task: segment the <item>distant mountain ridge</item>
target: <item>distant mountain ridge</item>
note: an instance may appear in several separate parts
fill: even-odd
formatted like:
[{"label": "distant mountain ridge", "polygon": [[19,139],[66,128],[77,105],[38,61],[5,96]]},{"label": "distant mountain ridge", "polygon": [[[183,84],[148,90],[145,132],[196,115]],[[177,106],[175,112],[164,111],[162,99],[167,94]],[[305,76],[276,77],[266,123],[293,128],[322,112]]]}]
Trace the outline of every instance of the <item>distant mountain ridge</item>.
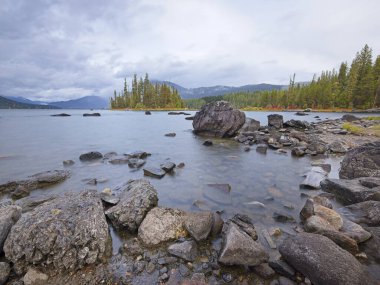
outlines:
[{"label": "distant mountain ridge", "polygon": [[59,107],[48,105],[43,105],[31,104],[20,102],[1,96],[0,97],[0,109],[59,109]]}]

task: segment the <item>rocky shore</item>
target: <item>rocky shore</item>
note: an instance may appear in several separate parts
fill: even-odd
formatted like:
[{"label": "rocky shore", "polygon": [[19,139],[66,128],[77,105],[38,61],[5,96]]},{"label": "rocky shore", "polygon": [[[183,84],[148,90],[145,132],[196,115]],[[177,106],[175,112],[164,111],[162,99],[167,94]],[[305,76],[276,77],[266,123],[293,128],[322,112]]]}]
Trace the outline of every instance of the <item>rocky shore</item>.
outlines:
[{"label": "rocky shore", "polygon": [[[324,284],[380,284],[368,271],[365,264],[380,262],[380,142],[377,137],[352,135],[341,126],[348,118],[310,123],[298,120],[283,121],[282,115],[269,115],[267,126],[261,126],[259,122],[234,109],[226,102],[215,102],[207,105],[193,117],[194,132],[210,142],[216,137],[227,137],[242,143],[244,151],[254,149],[264,155],[269,151],[300,157],[337,155],[343,157],[338,179],[327,178],[332,166],[316,162],[301,184],[301,188],[323,190],[316,193],[310,191],[299,215],[300,224],[282,213],[274,213],[273,219],[281,223],[293,222],[293,232],[277,227],[258,228],[249,217],[238,212],[223,220],[221,213],[206,210],[193,212],[159,206],[158,192],[148,179],[130,180],[111,189],[107,188],[102,192],[86,190],[38,199],[27,197],[32,190],[49,187],[70,178],[70,170],[49,171],[0,185],[0,193],[13,199],[3,199],[0,204],[0,246],[3,256],[0,266],[0,284],[242,284]],[[119,156],[115,153],[90,152],[80,155],[80,161],[106,160],[109,164],[126,164],[135,169],[142,168],[150,154],[140,151]],[[144,175],[159,178],[184,165],[177,165],[169,161],[155,168],[147,167],[143,169]],[[112,250],[111,228],[124,236],[121,247]],[[368,127],[375,124],[371,121],[355,119],[356,124]],[[228,191],[223,184],[209,186]],[[71,166],[75,161],[64,161],[64,166]],[[337,208],[335,201],[344,206]]]}]

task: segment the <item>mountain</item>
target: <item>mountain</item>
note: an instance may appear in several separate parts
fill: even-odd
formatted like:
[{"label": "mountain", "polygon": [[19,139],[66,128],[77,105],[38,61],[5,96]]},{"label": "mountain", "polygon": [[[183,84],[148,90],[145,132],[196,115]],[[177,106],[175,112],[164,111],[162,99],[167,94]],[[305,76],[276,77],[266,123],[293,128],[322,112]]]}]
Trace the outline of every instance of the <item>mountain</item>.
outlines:
[{"label": "mountain", "polygon": [[107,99],[97,96],[87,96],[80,98],[66,101],[52,102],[47,103],[52,106],[56,106],[63,109],[105,109],[109,107],[109,103]]},{"label": "mountain", "polygon": [[59,109],[59,108],[55,106],[45,105],[41,105],[24,103],[9,99],[5,97],[1,96],[0,97],[0,109]]},{"label": "mountain", "polygon": [[46,105],[49,103],[42,101],[35,101],[22,97],[6,96],[2,96],[10,100],[15,101],[21,103],[37,105]]},{"label": "mountain", "polygon": [[247,85],[236,87],[219,85],[215,86],[208,87],[188,88],[183,87],[179,85],[169,81],[161,81],[161,83],[165,83],[177,89],[183,99],[192,99],[205,97],[222,95],[230,93],[241,92],[245,92],[249,91],[252,92],[256,91],[273,90],[279,90],[287,87],[286,85],[282,85],[264,84],[266,83],[260,84],[255,84]]}]

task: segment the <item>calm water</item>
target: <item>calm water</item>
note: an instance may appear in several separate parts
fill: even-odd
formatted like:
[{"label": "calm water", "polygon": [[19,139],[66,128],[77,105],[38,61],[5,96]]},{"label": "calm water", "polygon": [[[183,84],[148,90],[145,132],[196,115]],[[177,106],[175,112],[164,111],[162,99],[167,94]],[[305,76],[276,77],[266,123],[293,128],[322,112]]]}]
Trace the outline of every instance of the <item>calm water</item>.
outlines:
[{"label": "calm water", "polygon": [[[238,212],[249,215],[258,227],[278,226],[290,232],[295,224],[276,224],[272,218],[273,211],[285,213],[297,218],[306,198],[300,198],[300,193],[309,191],[299,189],[299,184],[303,179],[302,175],[310,168],[311,157],[294,158],[289,154],[278,154],[269,149],[267,155],[256,153],[254,145],[250,152],[243,152],[243,145],[229,140],[214,140],[214,146],[210,147],[203,146],[204,138],[197,137],[192,132],[192,121],[186,121],[182,115],[170,116],[165,112],[152,112],[152,116],[146,116],[143,112],[101,111],[102,117],[82,117],[83,113],[89,111],[73,110],[0,110],[0,183],[28,176],[41,171],[63,168],[62,160],[72,159],[76,164],[68,168],[72,173],[71,177],[63,183],[51,188],[32,192],[32,196],[58,194],[67,191],[78,191],[95,188],[100,191],[107,187],[111,187],[134,178],[143,178],[143,170],[131,170],[127,165],[114,165],[102,162],[90,163],[79,162],[79,154],[90,151],[99,151],[103,153],[114,151],[120,154],[141,150],[152,153],[147,159],[146,166],[157,166],[169,159],[176,163],[185,162],[184,169],[176,169],[174,175],[167,175],[161,179],[148,178],[158,191],[160,205],[180,208],[186,210],[196,210],[194,203],[203,208],[209,208],[213,210],[223,210],[225,218]],[[286,121],[291,118],[312,121],[318,114],[322,119],[342,117],[337,113],[313,113],[308,116],[298,117],[291,113],[281,113]],[[341,157],[333,157],[321,160],[332,164],[333,169],[329,177],[336,177]],[[268,112],[246,112],[247,116],[259,120],[266,125]],[[227,183],[231,185],[230,194],[206,186],[213,183]],[[107,182],[93,186],[86,185],[83,180],[88,178],[106,178]],[[72,117],[53,117],[49,115],[62,112],[70,113]],[[178,135],[174,138],[163,136],[169,132],[174,132]],[[254,201],[264,203],[265,207],[249,204]],[[285,208],[283,203],[294,204],[294,209]],[[313,195],[319,192],[311,191]]]}]

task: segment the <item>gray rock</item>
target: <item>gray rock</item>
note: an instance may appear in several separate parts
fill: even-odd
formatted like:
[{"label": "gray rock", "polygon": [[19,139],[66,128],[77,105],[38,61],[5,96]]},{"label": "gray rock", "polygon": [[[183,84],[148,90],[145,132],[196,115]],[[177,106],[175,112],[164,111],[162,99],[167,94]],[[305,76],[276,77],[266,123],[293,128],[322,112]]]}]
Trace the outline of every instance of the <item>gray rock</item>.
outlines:
[{"label": "gray rock", "polygon": [[72,115],[65,113],[60,113],[58,114],[53,114],[49,116],[58,117],[67,117]]},{"label": "gray rock", "polygon": [[269,263],[263,263],[259,265],[254,267],[253,270],[253,271],[261,277],[265,279],[270,279],[274,277],[275,275],[275,271],[267,264]]},{"label": "gray rock", "polygon": [[128,157],[129,158],[135,158],[142,159],[146,158],[146,157],[151,155],[151,154],[144,151],[134,151],[134,152],[127,154],[124,155]]},{"label": "gray rock", "polygon": [[251,118],[246,118],[245,121],[244,125],[240,128],[239,133],[252,132],[258,131],[260,127],[260,122]]},{"label": "gray rock", "polygon": [[341,164],[339,175],[340,178],[349,179],[357,178],[362,177],[380,177],[380,140],[375,142],[369,143],[362,145],[347,152]]},{"label": "gray rock", "polygon": [[165,136],[168,137],[175,137],[176,135],[176,133],[166,133]]},{"label": "gray rock", "polygon": [[361,227],[361,226],[347,219],[343,219],[343,226],[341,229],[342,232],[348,236],[353,239],[358,243],[361,243],[366,241],[371,238],[372,234]]},{"label": "gray rock", "polygon": [[267,153],[267,149],[268,149],[267,145],[263,144],[259,144],[258,146],[257,144],[256,151],[256,152],[263,153],[261,154],[265,154]]},{"label": "gray rock", "polygon": [[91,152],[85,153],[80,155],[79,159],[82,161],[89,161],[101,159],[103,158],[103,155],[99,152],[98,152],[94,151],[96,152]]},{"label": "gray rock", "polygon": [[4,251],[3,250],[3,247],[9,233],[10,233],[11,229],[14,225],[21,217],[22,209],[18,206],[12,205],[1,208],[0,209],[0,252]]},{"label": "gray rock", "polygon": [[189,240],[182,242],[173,244],[168,247],[168,252],[173,255],[188,261],[194,261],[197,256],[198,252],[197,245],[195,241],[191,240]]},{"label": "gray rock", "polygon": [[143,169],[145,177],[146,176],[151,176],[149,177],[159,178],[159,179],[165,176],[166,172],[162,169],[153,167],[147,167]]},{"label": "gray rock", "polygon": [[314,166],[320,167],[325,171],[328,173],[332,172],[331,171],[331,164],[324,163],[318,162],[312,162],[311,165]]},{"label": "gray rock", "polygon": [[368,188],[372,188],[379,187],[380,185],[380,178],[378,177],[361,177],[363,178],[359,178],[359,180],[360,184]]},{"label": "gray rock", "polygon": [[309,172],[307,173],[306,177],[300,186],[302,187],[314,189],[318,189],[321,187],[320,184],[323,180],[325,180],[328,174],[328,173],[324,171],[321,167],[313,166]]},{"label": "gray rock", "polygon": [[146,162],[145,160],[137,158],[129,158],[128,161],[128,166],[132,168],[139,168],[143,166]]},{"label": "gray rock", "polygon": [[172,162],[168,161],[161,165],[161,169],[162,169],[167,173],[172,171],[176,166],[176,164]]},{"label": "gray rock", "polygon": [[103,211],[103,206],[96,191],[87,191],[77,194],[70,194],[43,204],[28,213],[24,214],[12,228],[4,246],[5,257],[13,263],[16,273],[21,273],[26,271],[26,267],[31,264],[54,268],[53,269],[58,271],[75,270],[87,264],[92,264],[105,258],[110,245],[110,239],[108,227]]},{"label": "gray rock", "polygon": [[245,121],[245,113],[233,108],[229,102],[223,101],[218,101],[207,104],[203,106],[201,110],[195,114],[193,122],[193,126],[195,134],[201,134],[216,137],[231,137],[235,135],[240,128],[244,125]]},{"label": "gray rock", "polygon": [[293,149],[292,147],[291,153],[292,155],[300,157],[305,155],[305,153],[306,147],[294,147]]},{"label": "gray rock", "polygon": [[184,230],[183,221],[184,212],[180,210],[168,208],[157,207],[150,210],[141,224],[138,231],[138,236],[143,243],[149,246],[153,246],[165,242],[173,240],[179,237]]},{"label": "gray rock", "polygon": [[317,154],[324,154],[328,149],[328,148],[324,142],[316,140],[313,140],[312,142],[308,144],[307,149],[312,152],[315,152]]},{"label": "gray rock", "polygon": [[343,209],[349,212],[349,216],[347,218],[356,223],[361,223],[365,224],[369,226],[380,226],[380,201],[366,201],[347,206]]},{"label": "gray rock", "polygon": [[189,212],[191,213],[187,213],[184,219],[184,225],[186,229],[190,234],[196,241],[201,241],[207,239],[211,231],[213,224],[213,214],[210,212]]},{"label": "gray rock", "polygon": [[8,263],[4,262],[0,262],[0,285],[1,285],[5,284],[9,276],[10,272],[10,265]]},{"label": "gray rock", "polygon": [[343,115],[341,119],[344,121],[346,121],[351,122],[360,120],[361,119],[353,115],[349,114],[344,114],[346,115]]},{"label": "gray rock", "polygon": [[115,205],[119,203],[120,199],[120,198],[114,195],[113,195],[106,193],[101,193],[101,200],[107,204],[111,205]]},{"label": "gray rock", "polygon": [[29,191],[42,188],[48,187],[61,182],[68,178],[70,175],[70,171],[66,170],[54,170],[52,171],[41,172],[28,177],[24,180],[13,181],[0,185],[0,193],[9,193],[15,190],[19,187],[24,187]]},{"label": "gray rock", "polygon": [[220,262],[227,265],[239,265],[256,266],[260,264],[268,261],[269,257],[263,246],[259,243],[255,241],[247,234],[243,231],[239,229],[237,225],[233,223],[229,223],[224,235],[223,240],[223,247],[220,254],[219,261]]},{"label": "gray rock", "polygon": [[131,232],[136,232],[138,228],[148,212],[154,207],[157,206],[158,201],[157,192],[153,186],[151,185],[149,181],[142,179],[134,180],[125,183],[125,190],[119,195],[120,201],[117,205],[112,207],[105,212],[106,215],[111,221],[114,226],[119,229],[125,229]]},{"label": "gray rock", "polygon": [[85,113],[84,112],[83,117],[99,117],[102,115],[99,113]]},{"label": "gray rock", "polygon": [[278,114],[272,114],[268,115],[268,125],[269,127],[273,127],[277,129],[281,129],[283,126],[283,116]]},{"label": "gray rock", "polygon": [[109,163],[117,165],[118,164],[128,164],[130,162],[130,158],[123,156],[117,156],[119,157],[114,157],[108,161]]},{"label": "gray rock", "polygon": [[204,141],[203,145],[206,146],[212,146],[213,144],[214,143],[210,140],[205,140],[207,141]]},{"label": "gray rock", "polygon": [[300,111],[299,111],[295,113],[295,115],[300,116],[304,116],[309,115],[307,113]]},{"label": "gray rock", "polygon": [[321,230],[316,232],[316,233],[324,236],[328,238],[342,248],[348,251],[354,255],[360,252],[356,241],[344,233],[339,231],[323,230]]},{"label": "gray rock", "polygon": [[310,124],[306,121],[303,121],[291,119],[292,120],[287,121],[283,124],[285,128],[286,127],[289,127],[299,129],[305,129],[310,128]]},{"label": "gray rock", "polygon": [[23,279],[24,285],[42,285],[46,284],[46,283],[49,278],[49,276],[33,268],[29,268]]},{"label": "gray rock", "polygon": [[336,153],[345,153],[347,152],[347,148],[344,146],[342,142],[339,141],[335,141],[333,142],[328,145],[328,148],[331,152]]},{"label": "gray rock", "polygon": [[64,166],[70,166],[75,164],[76,163],[72,160],[64,160],[63,163]]},{"label": "gray rock", "polygon": [[349,253],[342,249],[329,239],[321,235],[306,233],[301,233],[294,236],[288,237],[281,245],[279,249],[284,259],[305,276],[309,278],[312,283],[318,285],[344,285],[375,284],[375,282],[366,271],[360,263]]},{"label": "gray rock", "polygon": [[344,179],[326,179],[321,182],[321,187],[323,191],[334,194],[336,198],[342,202],[347,205],[370,200],[380,201],[380,187],[369,188],[362,185],[359,179],[348,180]]},{"label": "gray rock", "polygon": [[36,207],[44,203],[52,200],[58,197],[56,196],[48,196],[44,197],[27,197],[20,199],[15,202],[16,205],[22,208],[22,212],[24,213],[28,212],[32,210]]},{"label": "gray rock", "polygon": [[269,260],[269,265],[274,271],[280,275],[287,277],[294,280],[295,278],[295,273],[296,273],[293,267],[283,260],[278,258],[274,258]]},{"label": "gray rock", "polygon": [[315,214],[314,211],[314,201],[311,199],[307,199],[304,206],[301,211],[300,213],[300,217],[301,221],[305,221],[306,220]]},{"label": "gray rock", "polygon": [[368,230],[372,236],[369,240],[362,244],[361,247],[368,257],[369,261],[378,263],[379,261],[380,263],[380,227],[366,227],[366,230]]},{"label": "gray rock", "polygon": [[275,221],[284,223],[289,222],[295,222],[295,219],[291,216],[287,214],[278,212],[274,212],[272,216],[272,217]]}]

